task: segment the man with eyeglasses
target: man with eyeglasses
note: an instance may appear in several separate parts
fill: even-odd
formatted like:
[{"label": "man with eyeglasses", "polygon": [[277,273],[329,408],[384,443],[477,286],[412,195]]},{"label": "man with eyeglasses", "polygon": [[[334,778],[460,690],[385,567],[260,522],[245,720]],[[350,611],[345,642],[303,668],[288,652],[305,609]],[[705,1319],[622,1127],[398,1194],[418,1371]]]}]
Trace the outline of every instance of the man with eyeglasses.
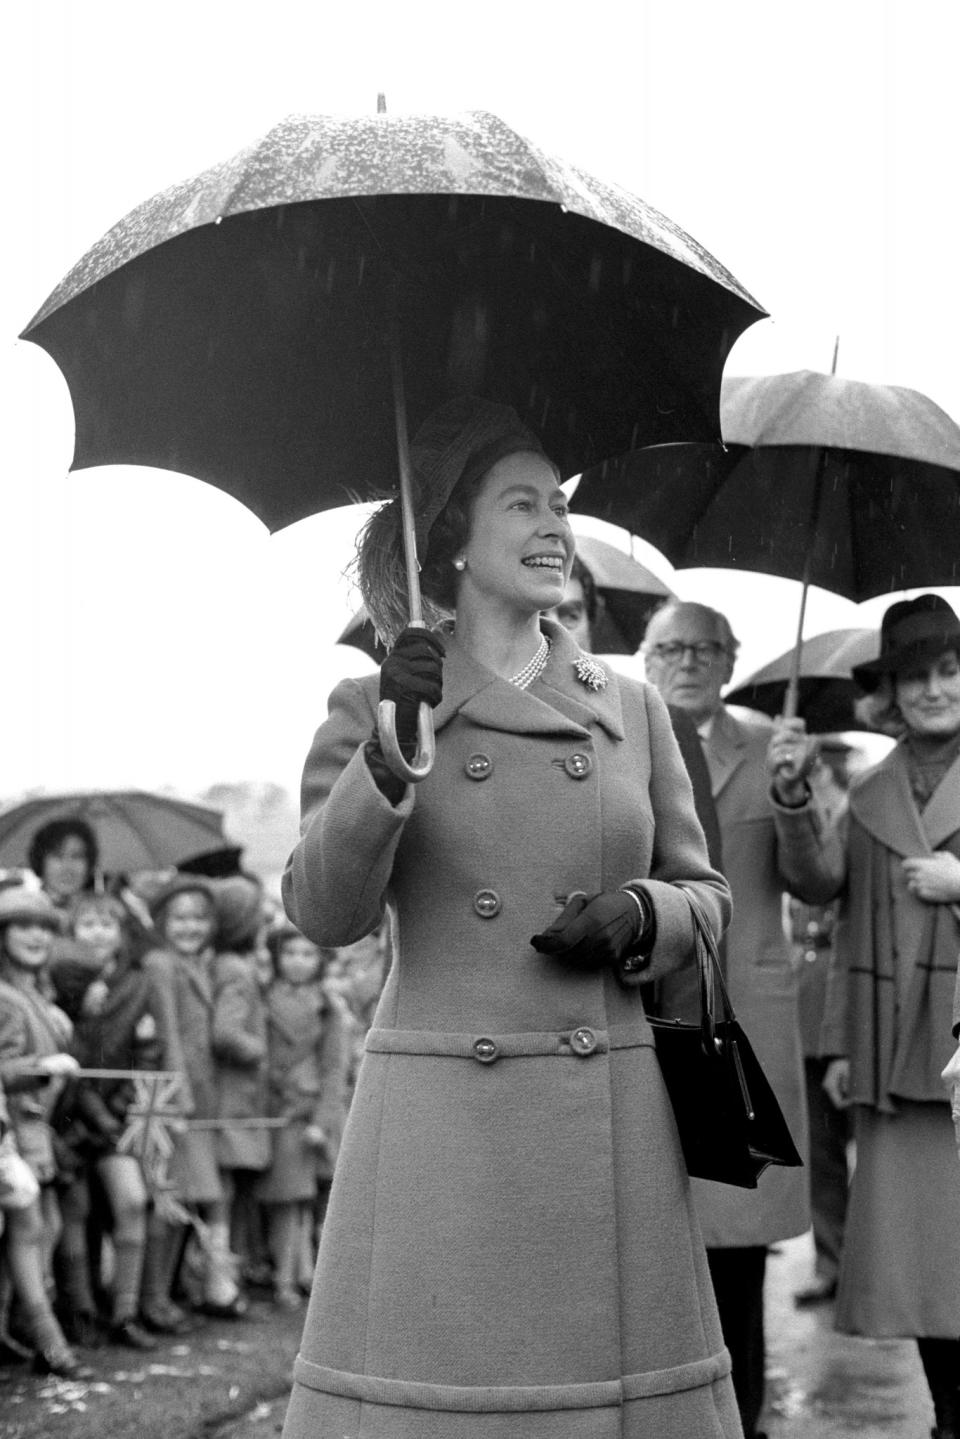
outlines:
[{"label": "man with eyeglasses", "polygon": [[[721,828],[724,871],[733,893],[734,915],[726,937],[727,979],[733,1005],[777,1094],[799,1151],[806,1152],[807,1121],[796,980],[782,921],[783,890],[810,904],[825,903],[832,892],[806,778],[816,759],[816,744],[804,732],[802,721],[746,721],[728,712],[720,694],[732,676],[738,645],[725,615],[706,606],[670,600],[649,622],[643,648],[647,676],[667,703],[683,708],[698,727]],[[762,1439],[758,1426],[764,1398],[763,1286],[767,1248],[773,1243],[806,1232],[811,1224],[806,1170],[769,1168],[754,1191],[698,1180],[692,1181],[746,1438]],[[780,799],[773,799],[770,783],[776,774]]]}]

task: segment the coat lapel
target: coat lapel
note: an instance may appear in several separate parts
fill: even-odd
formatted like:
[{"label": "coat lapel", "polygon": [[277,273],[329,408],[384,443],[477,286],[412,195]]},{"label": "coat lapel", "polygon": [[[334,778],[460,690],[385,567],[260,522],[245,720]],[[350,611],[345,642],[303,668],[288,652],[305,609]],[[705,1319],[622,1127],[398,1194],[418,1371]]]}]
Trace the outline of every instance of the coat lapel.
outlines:
[{"label": "coat lapel", "polygon": [[718,797],[744,759],[749,736],[722,705],[715,714],[709,737],[704,743],[704,752],[711,778],[711,786],[714,799]]},{"label": "coat lapel", "polygon": [[929,843],[932,849],[940,848],[947,839],[960,830],[960,755],[958,755],[934,793],[922,814],[922,823]]},{"label": "coat lapel", "polygon": [[563,735],[582,740],[587,736],[591,723],[600,723],[615,739],[625,738],[619,690],[615,675],[607,668],[607,686],[593,691],[577,677],[575,665],[582,652],[562,627],[545,620],[541,623],[551,642],[551,654],[538,691],[522,690],[481,665],[449,635],[443,673],[444,694],[433,715],[437,733],[460,712],[483,727],[510,733]]},{"label": "coat lapel", "polygon": [[[933,847],[911,791],[904,750],[899,745],[866,775],[861,783],[852,787],[850,794],[850,809],[861,825],[887,848],[904,857],[929,854]],[[957,829],[956,811],[950,831]]]}]

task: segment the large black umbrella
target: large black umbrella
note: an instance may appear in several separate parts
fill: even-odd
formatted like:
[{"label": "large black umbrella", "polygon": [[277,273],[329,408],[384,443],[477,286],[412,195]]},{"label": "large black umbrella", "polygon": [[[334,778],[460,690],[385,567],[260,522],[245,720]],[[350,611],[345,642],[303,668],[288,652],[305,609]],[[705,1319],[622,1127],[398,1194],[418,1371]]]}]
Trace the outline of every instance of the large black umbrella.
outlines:
[{"label": "large black umbrella", "polygon": [[917,585],[946,586],[960,583],[960,427],[926,396],[912,390],[803,371],[792,374],[724,379],[721,394],[721,420],[725,444],[671,444],[641,449],[584,473],[573,498],[573,509],[625,526],[659,548],[676,567],[742,568],[796,579],[819,586],[856,601]]},{"label": "large black umbrella", "polygon": [[[718,388],[726,355],[739,334],[763,312],[730,274],[678,227],[643,202],[544,153],[493,116],[479,113],[453,117],[291,117],[236,156],[143,203],[99,241],[52,294],[22,334],[47,349],[67,376],[77,421],[73,468],[130,462],[193,474],[235,495],[274,531],[318,510],[385,493],[407,483],[406,427],[455,394],[475,393],[511,404],[537,431],[565,477],[638,444],[719,438]],[[408,553],[411,620],[421,619],[411,518]]]}]

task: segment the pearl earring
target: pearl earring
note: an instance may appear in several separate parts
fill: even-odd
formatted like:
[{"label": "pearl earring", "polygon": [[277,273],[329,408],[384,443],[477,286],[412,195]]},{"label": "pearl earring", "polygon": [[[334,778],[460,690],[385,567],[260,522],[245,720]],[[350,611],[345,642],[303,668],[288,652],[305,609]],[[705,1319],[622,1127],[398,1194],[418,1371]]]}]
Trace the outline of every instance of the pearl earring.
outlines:
[{"label": "pearl earring", "polygon": [[467,563],[465,557],[458,557],[453,561],[453,565],[456,570],[461,572],[465,570]]}]

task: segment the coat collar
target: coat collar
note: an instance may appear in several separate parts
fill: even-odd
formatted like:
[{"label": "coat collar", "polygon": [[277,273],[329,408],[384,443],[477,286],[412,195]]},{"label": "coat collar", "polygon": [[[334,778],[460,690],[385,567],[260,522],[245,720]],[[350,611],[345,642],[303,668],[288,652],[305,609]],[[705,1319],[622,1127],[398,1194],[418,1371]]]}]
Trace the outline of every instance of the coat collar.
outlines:
[{"label": "coat collar", "polygon": [[861,825],[891,850],[906,857],[930,853],[960,829],[958,798],[960,794],[960,756],[950,768],[921,815],[911,791],[906,749],[899,743],[883,760],[864,775],[850,790],[850,809]]},{"label": "coat collar", "polygon": [[602,690],[592,690],[576,676],[575,664],[584,654],[561,625],[542,619],[541,627],[551,641],[550,657],[536,693],[520,689],[483,666],[457,642],[455,634],[445,636],[447,647],[443,673],[443,697],[433,714],[437,733],[460,712],[483,727],[510,733],[539,733],[584,738],[592,723],[599,723],[613,738],[622,740],[625,736],[619,687],[615,676],[606,665],[607,683]]},{"label": "coat collar", "polygon": [[745,758],[747,747],[751,738],[751,731],[732,716],[722,703],[715,713],[709,735],[704,744],[704,751],[710,774],[712,792],[715,800]]}]

